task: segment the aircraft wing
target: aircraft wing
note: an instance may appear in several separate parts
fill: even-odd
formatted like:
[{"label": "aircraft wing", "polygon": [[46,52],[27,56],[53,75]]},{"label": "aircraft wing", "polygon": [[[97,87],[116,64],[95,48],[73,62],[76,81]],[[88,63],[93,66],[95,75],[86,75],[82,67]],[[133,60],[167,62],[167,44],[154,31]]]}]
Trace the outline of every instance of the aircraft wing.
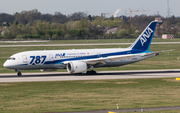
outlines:
[{"label": "aircraft wing", "polygon": [[[103,57],[91,59],[80,60],[78,61],[85,62],[89,65],[94,65],[98,63],[102,63],[103,64],[107,62],[107,61],[111,61],[120,60],[121,59],[134,57],[136,55],[129,54],[131,55],[119,55],[115,56]],[[62,63],[66,64],[70,61],[64,61],[66,62],[64,62]]]},{"label": "aircraft wing", "polygon": [[[99,64],[104,64],[108,61],[117,61],[121,59],[130,58],[137,56],[146,56],[156,54],[154,55],[159,55],[159,53],[171,51],[174,51],[172,50],[164,50],[162,51],[155,52],[140,54],[136,54],[122,55],[111,56],[107,57],[103,57],[91,59],[79,60],[81,62],[85,62],[89,65],[93,65],[97,64],[101,63]],[[65,64],[67,64],[72,61],[66,61],[62,63]]]}]

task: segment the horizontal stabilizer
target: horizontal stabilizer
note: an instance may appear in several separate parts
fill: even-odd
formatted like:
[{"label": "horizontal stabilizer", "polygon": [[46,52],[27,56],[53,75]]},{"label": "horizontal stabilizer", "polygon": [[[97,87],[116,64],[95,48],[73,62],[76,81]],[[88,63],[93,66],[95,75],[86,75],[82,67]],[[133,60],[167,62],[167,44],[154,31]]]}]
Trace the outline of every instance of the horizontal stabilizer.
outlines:
[{"label": "horizontal stabilizer", "polygon": [[173,51],[174,49],[170,50],[164,50],[156,52],[148,53],[147,53],[143,56],[153,55],[151,54],[159,55],[159,53],[168,52],[169,51]]}]

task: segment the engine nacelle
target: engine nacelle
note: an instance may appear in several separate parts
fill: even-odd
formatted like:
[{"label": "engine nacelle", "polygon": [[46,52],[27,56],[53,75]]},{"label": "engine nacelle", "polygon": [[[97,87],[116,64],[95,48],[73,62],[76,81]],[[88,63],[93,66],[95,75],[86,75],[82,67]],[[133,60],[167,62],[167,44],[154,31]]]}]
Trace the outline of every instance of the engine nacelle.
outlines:
[{"label": "engine nacelle", "polygon": [[86,71],[87,69],[87,64],[85,62],[75,61],[71,61],[73,62],[69,62],[67,65],[67,71],[70,73],[81,73]]},{"label": "engine nacelle", "polygon": [[55,71],[58,69],[40,69],[40,71],[44,72],[48,72]]}]

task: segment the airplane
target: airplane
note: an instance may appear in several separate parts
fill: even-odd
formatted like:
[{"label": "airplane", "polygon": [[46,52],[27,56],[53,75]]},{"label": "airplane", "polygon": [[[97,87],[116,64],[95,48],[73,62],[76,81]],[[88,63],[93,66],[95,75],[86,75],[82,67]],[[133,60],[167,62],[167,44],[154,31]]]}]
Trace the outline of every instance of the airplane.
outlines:
[{"label": "airplane", "polygon": [[[28,51],[17,53],[11,56],[7,59],[3,65],[6,68],[10,69],[14,69],[17,73],[18,77],[22,75],[21,70],[35,70],[39,69],[42,71],[46,72],[51,71],[55,71],[59,69],[67,69],[68,72],[72,74],[75,73],[82,73],[86,72],[89,75],[96,74],[96,71],[92,70],[95,68],[102,67],[112,67],[125,65],[133,63],[147,59],[156,56],[160,53],[165,51],[154,52],[150,51],[149,50],[151,43],[158,21],[152,21],[144,30],[130,47],[126,48],[120,48],[98,49],[83,49],[61,50],[46,50]],[[88,68],[91,71],[87,71]]]}]

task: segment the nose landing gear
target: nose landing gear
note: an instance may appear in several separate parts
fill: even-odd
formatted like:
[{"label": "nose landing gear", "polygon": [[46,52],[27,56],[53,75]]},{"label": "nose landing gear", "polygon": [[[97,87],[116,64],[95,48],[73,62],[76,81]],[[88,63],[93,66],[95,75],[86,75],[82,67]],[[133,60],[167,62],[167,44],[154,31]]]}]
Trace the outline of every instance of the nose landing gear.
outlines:
[{"label": "nose landing gear", "polygon": [[22,73],[20,72],[17,73],[18,76],[22,76]]},{"label": "nose landing gear", "polygon": [[22,75],[21,71],[16,69],[15,71],[17,72],[17,76],[22,76]]}]

